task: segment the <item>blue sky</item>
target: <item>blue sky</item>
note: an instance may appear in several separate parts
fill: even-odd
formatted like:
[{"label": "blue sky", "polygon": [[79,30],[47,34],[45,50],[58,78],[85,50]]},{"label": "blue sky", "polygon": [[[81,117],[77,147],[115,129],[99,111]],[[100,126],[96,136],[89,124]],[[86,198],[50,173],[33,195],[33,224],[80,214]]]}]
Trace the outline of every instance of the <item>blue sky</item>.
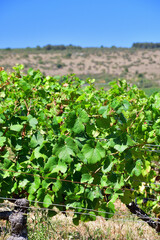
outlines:
[{"label": "blue sky", "polygon": [[0,0],[0,48],[5,48],[9,47],[14,48],[42,46],[49,44],[55,45],[62,44],[66,45],[70,44],[77,45],[84,47],[99,47],[102,45],[108,47],[114,45],[118,47],[131,47],[133,42],[160,42],[160,0],[25,0]]}]

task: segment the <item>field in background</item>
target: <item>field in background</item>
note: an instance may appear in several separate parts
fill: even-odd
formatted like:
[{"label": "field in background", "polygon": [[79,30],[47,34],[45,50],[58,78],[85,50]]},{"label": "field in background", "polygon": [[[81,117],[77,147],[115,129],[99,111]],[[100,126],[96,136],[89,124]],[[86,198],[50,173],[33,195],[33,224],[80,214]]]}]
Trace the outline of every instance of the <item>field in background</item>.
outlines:
[{"label": "field in background", "polygon": [[96,79],[97,88],[103,87],[108,89],[108,82],[109,82],[116,78],[124,78],[131,82],[136,84],[140,88],[144,89],[148,95],[160,88],[160,49],[136,49],[132,48],[128,49],[114,48],[90,48],[57,50],[52,50],[25,48],[27,49],[10,49],[0,50],[0,66],[5,68],[6,71],[11,71],[13,66],[17,63],[24,65],[24,70],[26,71],[30,68],[39,69],[46,75],[60,75],[60,76],[68,74],[75,73],[78,77],[83,78],[90,77]]}]

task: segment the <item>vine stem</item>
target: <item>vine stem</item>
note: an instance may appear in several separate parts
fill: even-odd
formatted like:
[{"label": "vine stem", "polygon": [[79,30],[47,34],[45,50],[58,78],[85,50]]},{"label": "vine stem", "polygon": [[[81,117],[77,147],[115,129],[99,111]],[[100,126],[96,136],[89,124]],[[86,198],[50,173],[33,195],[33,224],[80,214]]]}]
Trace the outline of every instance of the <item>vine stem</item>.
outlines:
[{"label": "vine stem", "polygon": [[160,233],[160,217],[157,222],[151,219],[153,218],[150,217],[141,209],[133,202],[129,203],[131,204],[126,205],[128,209],[129,209],[131,213],[135,214],[142,220],[146,222],[147,222],[147,224],[153,228],[159,233]]}]

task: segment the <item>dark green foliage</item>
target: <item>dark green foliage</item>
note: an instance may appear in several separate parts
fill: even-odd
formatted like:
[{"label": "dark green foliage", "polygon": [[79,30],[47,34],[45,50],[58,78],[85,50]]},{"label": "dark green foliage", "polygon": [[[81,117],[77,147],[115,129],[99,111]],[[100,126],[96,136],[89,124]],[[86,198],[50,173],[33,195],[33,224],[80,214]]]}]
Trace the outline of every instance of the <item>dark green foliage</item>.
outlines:
[{"label": "dark green foliage", "polygon": [[160,48],[160,43],[155,43],[149,42],[151,43],[147,42],[142,43],[144,42],[140,43],[133,43],[132,48],[136,48],[147,49],[151,49]]},{"label": "dark green foliage", "polygon": [[50,50],[61,50],[59,51],[63,50],[67,50],[66,49],[72,50],[77,49],[78,50],[82,49],[82,48],[78,46],[68,45],[69,46],[62,45],[53,45],[49,44],[45,46],[41,49]]},{"label": "dark green foliage", "polygon": [[[102,212],[90,211],[90,215],[74,214],[74,223],[78,224],[79,220],[85,221],[94,220],[98,214],[107,218],[115,214],[114,203],[118,197],[126,204],[135,199],[142,205],[142,198],[154,195],[157,201],[149,201],[145,206],[146,210],[157,209],[159,188],[152,183],[152,188],[148,187],[150,182],[155,182],[157,175],[155,165],[158,160],[157,153],[148,151],[147,144],[159,145],[160,139],[160,130],[159,126],[160,118],[159,110],[160,106],[160,93],[148,97],[135,86],[128,86],[125,80],[112,82],[112,88],[106,92],[102,90],[96,90],[94,86],[94,80],[90,79],[82,81],[74,75],[59,77],[42,76],[42,72],[29,69],[27,76],[21,72],[23,65],[14,67],[15,71],[10,74],[4,71],[0,71],[0,189],[0,197],[28,197],[28,199],[44,202],[42,206],[52,208],[52,203],[65,204],[67,209],[76,207],[76,212],[83,213],[87,212],[83,208],[97,210]],[[59,209],[64,210],[60,205]]]}]

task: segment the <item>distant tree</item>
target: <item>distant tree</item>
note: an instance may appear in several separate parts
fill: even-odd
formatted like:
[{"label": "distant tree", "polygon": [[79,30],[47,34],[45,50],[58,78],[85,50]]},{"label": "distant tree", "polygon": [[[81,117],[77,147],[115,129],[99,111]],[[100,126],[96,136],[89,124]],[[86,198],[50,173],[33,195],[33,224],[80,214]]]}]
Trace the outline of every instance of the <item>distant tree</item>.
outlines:
[{"label": "distant tree", "polygon": [[52,45],[50,44],[47,45],[43,47],[45,48],[43,49],[47,50],[51,50],[52,49]]},{"label": "distant tree", "polygon": [[74,46],[71,44],[68,46],[66,46],[67,49],[72,50],[81,50],[83,48],[79,46]]},{"label": "distant tree", "polygon": [[133,43],[132,48],[136,48],[147,49],[151,49],[160,48],[160,43],[154,43],[150,42],[152,43],[145,42],[143,43]]},{"label": "distant tree", "polygon": [[65,49],[71,50],[75,50],[73,49],[79,50],[83,48],[79,46],[74,46],[71,44],[67,46],[63,45],[53,45],[49,44],[45,46],[44,45],[43,49],[48,50],[56,50],[54,51],[58,50],[62,51],[60,50],[67,50]]},{"label": "distant tree", "polygon": [[112,49],[116,49],[117,47],[113,45],[111,48]]},{"label": "distant tree", "polygon": [[12,49],[9,47],[4,50],[10,51]]},{"label": "distant tree", "polygon": [[37,44],[36,50],[41,50],[41,47],[38,45]]}]

